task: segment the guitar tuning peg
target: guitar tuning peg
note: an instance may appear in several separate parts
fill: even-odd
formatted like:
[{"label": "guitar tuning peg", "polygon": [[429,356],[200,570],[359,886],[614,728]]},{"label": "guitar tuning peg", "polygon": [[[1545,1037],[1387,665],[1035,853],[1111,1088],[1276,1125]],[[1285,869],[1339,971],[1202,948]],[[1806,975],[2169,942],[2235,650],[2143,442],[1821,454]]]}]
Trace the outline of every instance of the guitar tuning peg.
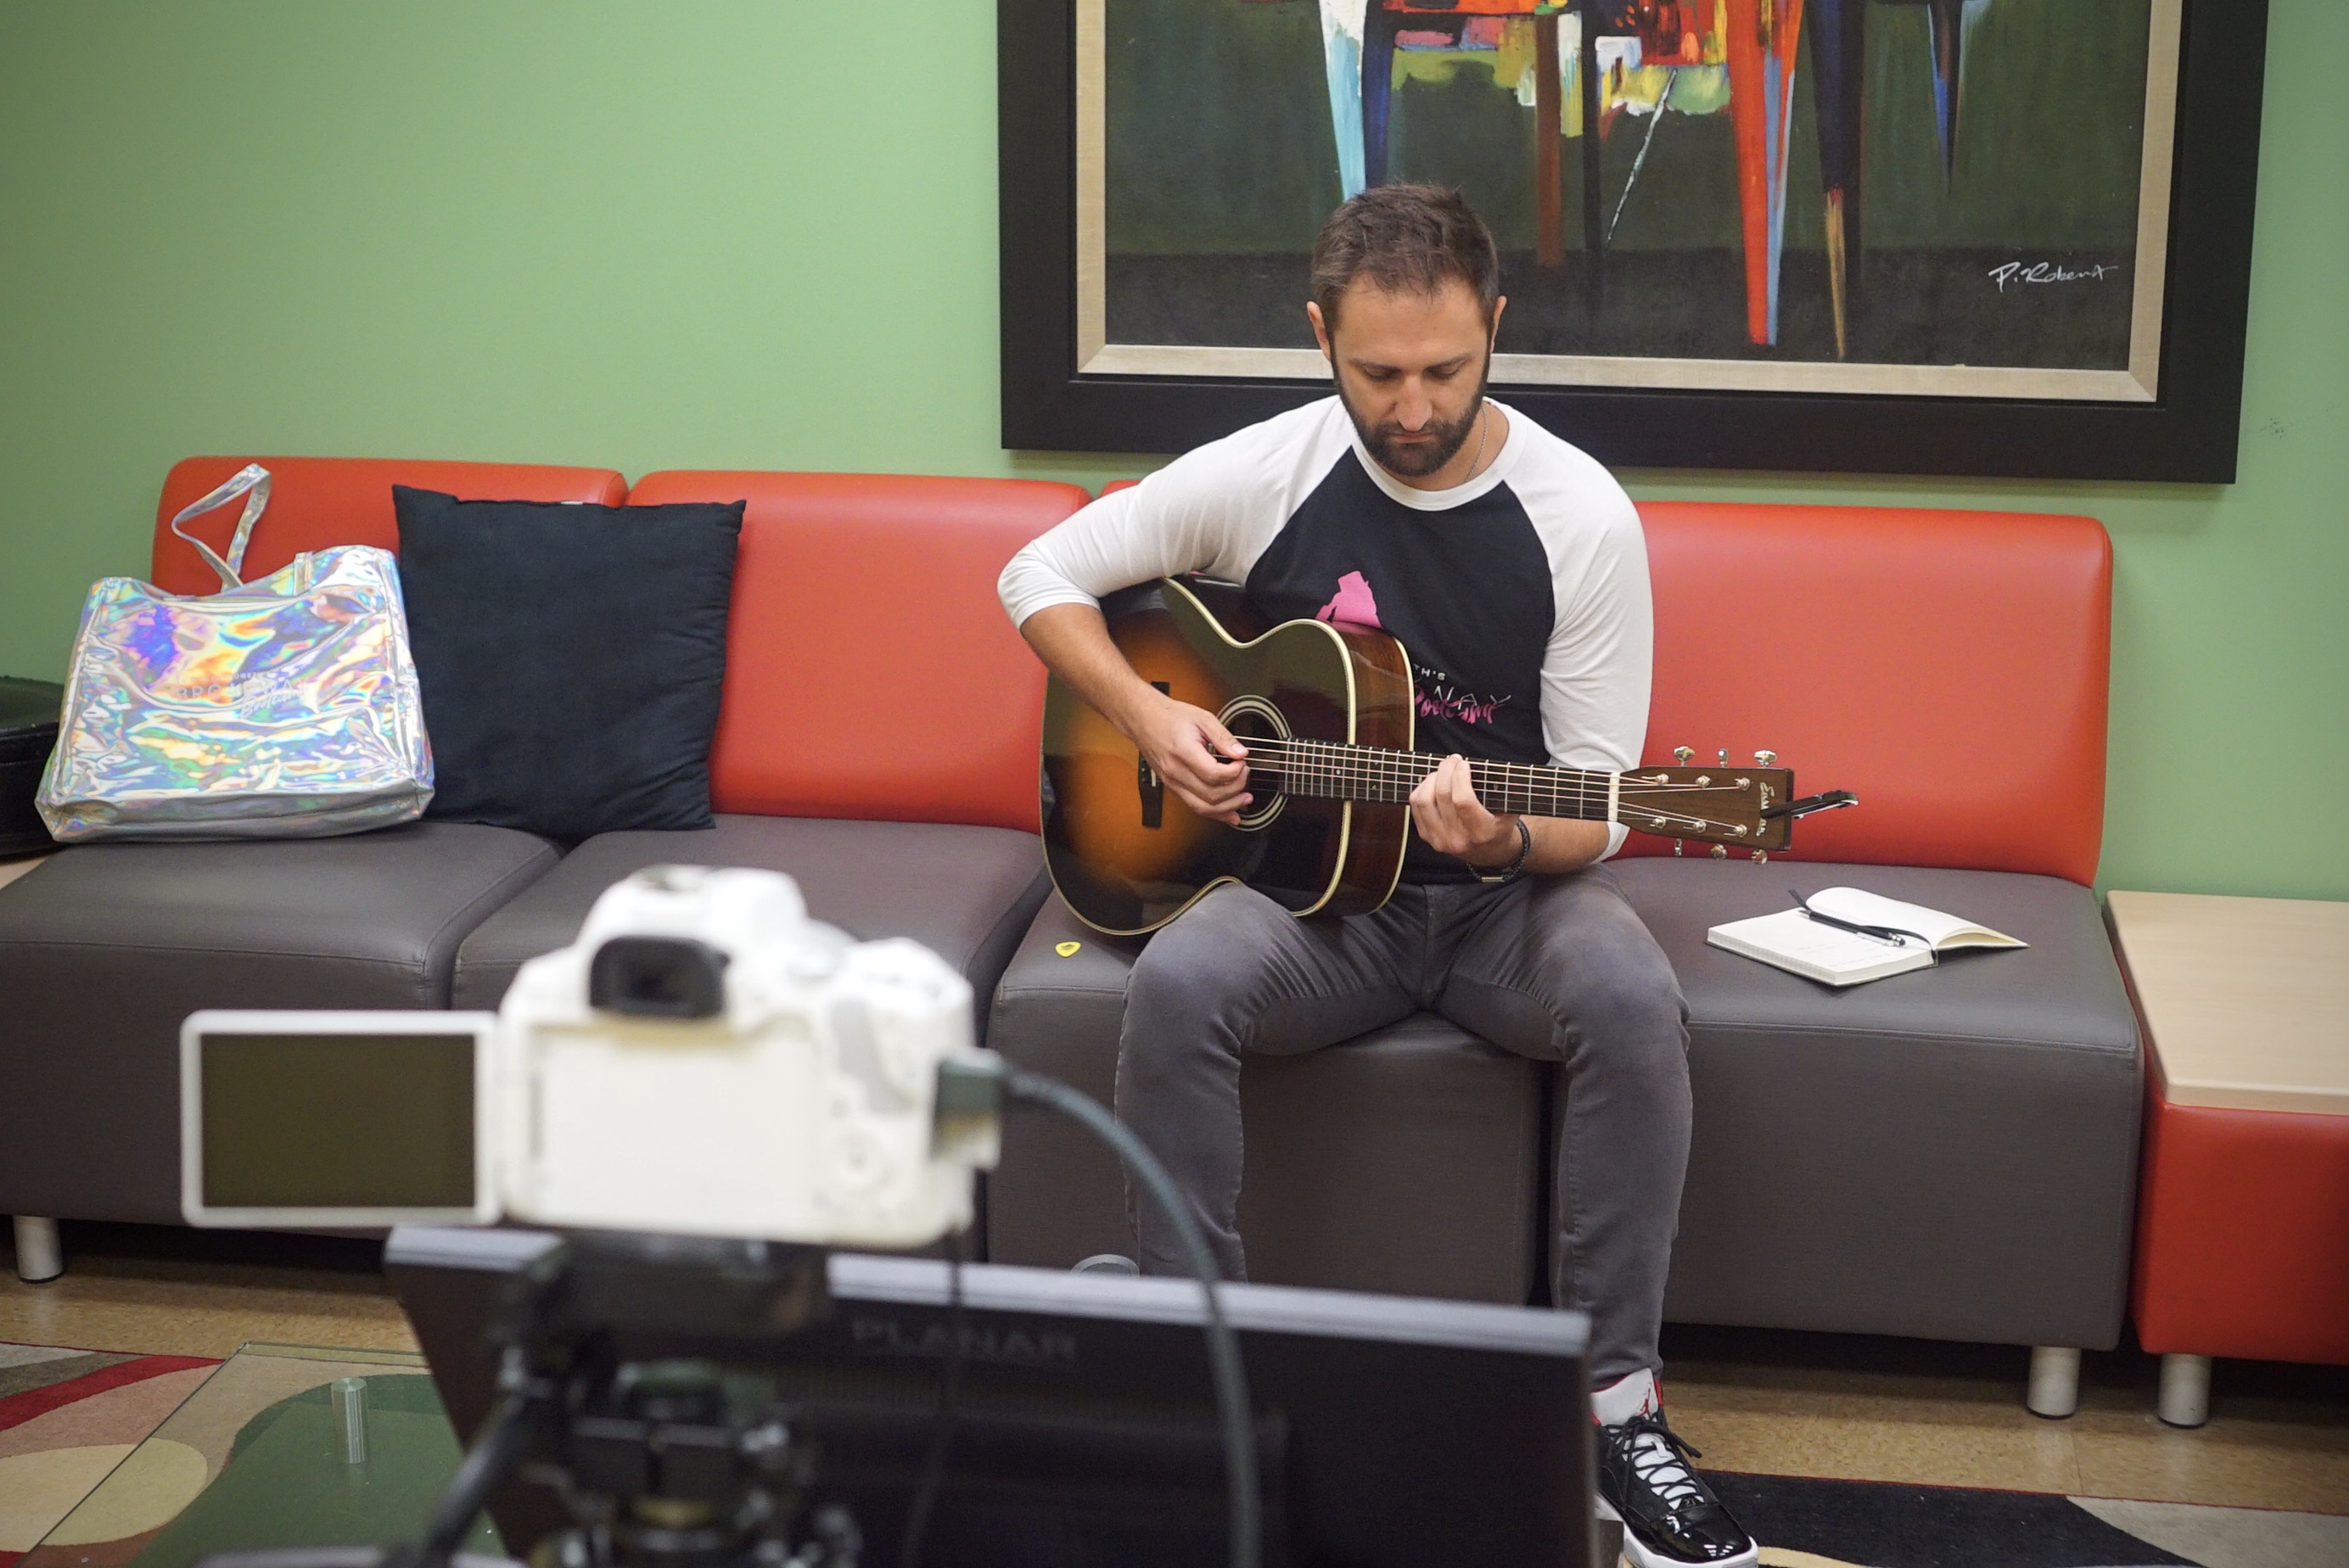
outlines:
[{"label": "guitar tuning peg", "polygon": [[1765,768],[1774,767],[1777,755],[1774,750],[1761,749],[1754,753],[1758,766]]},{"label": "guitar tuning peg", "polygon": [[1673,841],[1672,851],[1673,858],[1682,858],[1685,841],[1675,838]]},{"label": "guitar tuning peg", "polygon": [[1672,753],[1678,762],[1686,766],[1694,756],[1694,748],[1685,746],[1674,748]]},{"label": "guitar tuning peg", "polygon": [[1723,845],[1717,843],[1712,846],[1712,857],[1717,860],[1724,860],[1728,854]]},{"label": "guitar tuning peg", "polygon": [[1718,765],[1725,768],[1728,764],[1728,752],[1726,748],[1722,748],[1717,751]]},{"label": "guitar tuning peg", "polygon": [[1757,848],[1752,853],[1752,861],[1756,864],[1767,863],[1768,858],[1766,851]]}]

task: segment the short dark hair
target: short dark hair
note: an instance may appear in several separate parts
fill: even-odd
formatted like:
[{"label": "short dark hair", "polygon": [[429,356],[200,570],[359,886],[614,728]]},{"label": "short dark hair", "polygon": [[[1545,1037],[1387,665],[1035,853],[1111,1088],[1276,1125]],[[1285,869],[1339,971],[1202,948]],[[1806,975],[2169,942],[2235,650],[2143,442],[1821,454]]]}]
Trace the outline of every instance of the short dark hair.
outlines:
[{"label": "short dark hair", "polygon": [[1356,279],[1365,279],[1382,291],[1434,295],[1449,282],[1463,282],[1475,294],[1485,320],[1490,324],[1500,290],[1496,248],[1489,229],[1456,189],[1423,184],[1390,184],[1369,189],[1345,201],[1326,221],[1316,239],[1311,256],[1311,293],[1328,328],[1336,329],[1339,298]]}]

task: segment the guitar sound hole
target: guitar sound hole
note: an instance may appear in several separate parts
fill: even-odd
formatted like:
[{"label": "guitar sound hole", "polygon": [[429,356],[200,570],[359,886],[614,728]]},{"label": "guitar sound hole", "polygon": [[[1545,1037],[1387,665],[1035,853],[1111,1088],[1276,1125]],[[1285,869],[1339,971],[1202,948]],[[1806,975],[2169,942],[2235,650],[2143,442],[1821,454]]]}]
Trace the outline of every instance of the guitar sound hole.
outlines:
[{"label": "guitar sound hole", "polygon": [[[1254,751],[1258,742],[1288,738],[1289,729],[1278,709],[1262,696],[1249,696],[1235,699],[1218,717],[1234,736]],[[1243,830],[1259,830],[1273,822],[1285,804],[1281,775],[1252,767],[1247,785],[1254,801],[1237,823]]]}]

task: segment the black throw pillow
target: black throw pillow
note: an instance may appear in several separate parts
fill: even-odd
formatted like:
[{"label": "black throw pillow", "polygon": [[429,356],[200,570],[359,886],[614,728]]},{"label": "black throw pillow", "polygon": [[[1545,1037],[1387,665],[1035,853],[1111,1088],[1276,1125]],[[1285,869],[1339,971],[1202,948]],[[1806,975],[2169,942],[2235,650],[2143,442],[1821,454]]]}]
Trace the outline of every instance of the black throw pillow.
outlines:
[{"label": "black throw pillow", "polygon": [[744,502],[615,507],[592,504],[471,500],[395,485],[401,582],[437,779],[427,817],[509,827],[574,841],[613,830],[705,828],[711,825],[709,757],[719,710],[731,583]]}]

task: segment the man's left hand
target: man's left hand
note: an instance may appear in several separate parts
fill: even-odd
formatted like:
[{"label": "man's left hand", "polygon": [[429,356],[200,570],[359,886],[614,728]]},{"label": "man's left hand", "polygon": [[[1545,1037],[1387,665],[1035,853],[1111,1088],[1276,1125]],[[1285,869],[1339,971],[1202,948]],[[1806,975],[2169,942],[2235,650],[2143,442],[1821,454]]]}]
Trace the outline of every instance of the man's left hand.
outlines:
[{"label": "man's left hand", "polygon": [[1447,756],[1437,769],[1415,788],[1410,799],[1413,822],[1422,840],[1440,852],[1454,855],[1473,865],[1487,867],[1505,864],[1516,857],[1519,842],[1515,814],[1496,815],[1486,810],[1475,796],[1468,763],[1458,754]]}]

